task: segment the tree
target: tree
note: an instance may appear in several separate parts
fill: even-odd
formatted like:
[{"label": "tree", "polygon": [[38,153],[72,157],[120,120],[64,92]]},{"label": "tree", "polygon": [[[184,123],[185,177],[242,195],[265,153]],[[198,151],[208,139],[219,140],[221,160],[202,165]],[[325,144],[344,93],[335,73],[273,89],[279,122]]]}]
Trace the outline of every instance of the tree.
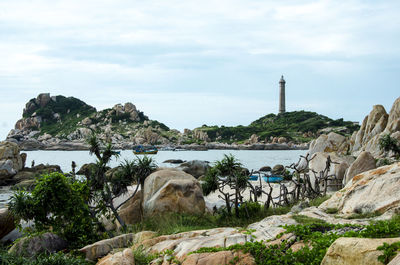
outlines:
[{"label": "tree", "polygon": [[[88,185],[90,189],[90,193],[91,203],[96,214],[108,214],[108,208],[121,225],[123,227],[125,227],[125,223],[119,215],[118,210],[121,206],[134,196],[137,192],[139,187],[143,190],[145,178],[153,172],[156,168],[156,166],[153,159],[146,156],[142,158],[136,157],[135,160],[131,161],[126,160],[120,164],[120,170],[113,174],[106,174],[108,164],[113,156],[117,157],[118,153],[112,150],[112,145],[109,143],[105,145],[104,150],[101,150],[101,146],[104,145],[97,137],[94,133],[88,140],[90,147],[89,151],[97,157],[96,165],[87,180]],[[133,194],[119,205],[114,205],[114,199],[128,192],[128,188],[135,180],[138,184],[137,187]],[[143,194],[142,192],[141,200],[143,200]]]},{"label": "tree", "polygon": [[19,190],[15,191],[10,200],[9,208],[15,217],[28,221],[34,221],[35,230],[40,232],[50,230],[64,238],[68,241],[75,244],[85,243],[87,239],[91,239],[95,238],[95,221],[92,217],[87,203],[89,196],[89,189],[85,182],[77,181],[62,174],[62,173],[56,172],[41,176],[36,180],[34,188],[30,194],[24,190]]},{"label": "tree", "polygon": [[[248,183],[248,176],[245,174],[243,174],[243,169],[241,163],[232,155],[224,155],[224,157],[221,161],[217,161],[213,167],[207,171],[204,181],[202,185],[203,193],[207,195],[217,190],[223,195],[219,197],[225,200],[227,210],[229,215],[231,212],[231,205],[233,201],[235,209],[235,213],[238,218],[239,212],[239,202],[243,203],[241,193],[246,187]],[[230,194],[231,191],[224,188],[228,187],[235,192]]]}]

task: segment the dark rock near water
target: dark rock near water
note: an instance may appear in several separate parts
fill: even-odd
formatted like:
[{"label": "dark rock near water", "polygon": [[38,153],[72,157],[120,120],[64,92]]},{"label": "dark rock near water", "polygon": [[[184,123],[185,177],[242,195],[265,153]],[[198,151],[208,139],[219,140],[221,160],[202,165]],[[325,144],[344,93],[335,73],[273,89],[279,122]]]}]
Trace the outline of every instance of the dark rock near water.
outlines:
[{"label": "dark rock near water", "polygon": [[195,177],[195,178],[199,178],[200,176],[205,175],[205,174],[210,167],[209,164],[209,162],[205,161],[197,160],[193,160],[181,164],[178,168],[179,169]]},{"label": "dark rock near water", "polygon": [[260,168],[259,171],[262,171],[267,172],[272,170],[270,166],[264,166]]},{"label": "dark rock near water", "polygon": [[162,163],[180,164],[185,162],[184,161],[180,159],[168,159],[170,160],[166,160]]},{"label": "dark rock near water", "polygon": [[275,165],[272,170],[272,173],[275,174],[283,174],[285,170],[285,167],[283,165],[277,164],[279,165]]},{"label": "dark rock near water", "polygon": [[82,165],[80,169],[75,173],[78,175],[80,175],[89,176],[94,169],[96,165],[95,163],[90,163]]}]

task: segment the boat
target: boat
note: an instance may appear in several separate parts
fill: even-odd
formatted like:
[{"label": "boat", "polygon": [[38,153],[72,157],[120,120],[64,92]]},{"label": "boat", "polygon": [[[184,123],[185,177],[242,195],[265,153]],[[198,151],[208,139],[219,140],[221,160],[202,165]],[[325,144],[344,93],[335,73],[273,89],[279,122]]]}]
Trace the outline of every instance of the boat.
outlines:
[{"label": "boat", "polygon": [[145,155],[156,154],[158,153],[158,149],[155,147],[154,146],[149,149],[147,149],[142,146],[138,146],[134,151],[133,149],[133,153],[136,155]]},{"label": "boat", "polygon": [[264,181],[268,183],[278,183],[282,181],[283,181],[283,177],[279,175],[268,175],[263,177]]},{"label": "boat", "polygon": [[248,177],[248,180],[253,181],[257,181],[258,180],[258,176],[256,175],[252,175]]}]

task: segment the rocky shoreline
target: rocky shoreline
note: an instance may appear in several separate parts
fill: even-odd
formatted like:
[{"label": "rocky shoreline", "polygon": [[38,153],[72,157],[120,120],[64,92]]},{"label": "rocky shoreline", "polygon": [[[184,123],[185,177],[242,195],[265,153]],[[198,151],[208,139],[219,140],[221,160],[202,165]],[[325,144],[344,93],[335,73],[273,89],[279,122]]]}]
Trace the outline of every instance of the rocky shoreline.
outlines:
[{"label": "rocky shoreline", "polygon": [[[194,144],[186,145],[178,145],[174,146],[168,145],[155,145],[160,150],[169,150],[174,151],[178,150],[193,151],[222,150],[308,150],[308,144],[294,145],[287,144],[285,143],[281,144],[277,143],[266,144],[260,143],[248,145],[227,144],[219,143],[207,143],[209,144],[201,145]],[[89,146],[85,142],[79,141],[61,141],[54,143],[49,143],[45,144],[40,142],[31,140],[19,143],[20,142],[16,142],[19,146],[22,151],[47,150],[72,151],[89,150]],[[115,145],[115,149],[122,150],[129,150],[133,149],[137,145],[130,143],[119,143]]]}]

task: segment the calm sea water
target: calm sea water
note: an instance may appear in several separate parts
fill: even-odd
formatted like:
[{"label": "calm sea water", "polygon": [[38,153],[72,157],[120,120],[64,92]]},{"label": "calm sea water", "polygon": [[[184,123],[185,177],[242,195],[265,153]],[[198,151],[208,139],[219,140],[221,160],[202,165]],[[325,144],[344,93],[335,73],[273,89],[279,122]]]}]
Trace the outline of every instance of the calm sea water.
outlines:
[{"label": "calm sea water", "polygon": [[[250,170],[257,170],[263,166],[273,166],[277,164],[281,164],[285,166],[298,161],[300,155],[304,155],[307,151],[303,150],[210,150],[208,151],[159,151],[157,155],[152,155],[158,166],[167,167],[175,167],[175,165],[162,162],[168,159],[195,160],[205,160],[212,163],[223,158],[224,154],[233,154],[244,166]],[[27,151],[27,157],[26,164],[29,168],[33,159],[36,165],[42,163],[44,164],[59,165],[64,172],[71,172],[71,162],[75,161],[78,170],[83,164],[95,161],[95,157],[90,155],[88,151]],[[133,160],[135,156],[132,151],[126,150],[122,150],[119,159],[111,161],[110,166],[113,167],[118,166],[124,159]],[[4,206],[8,199],[11,193],[8,187],[0,187],[0,207]]]}]

